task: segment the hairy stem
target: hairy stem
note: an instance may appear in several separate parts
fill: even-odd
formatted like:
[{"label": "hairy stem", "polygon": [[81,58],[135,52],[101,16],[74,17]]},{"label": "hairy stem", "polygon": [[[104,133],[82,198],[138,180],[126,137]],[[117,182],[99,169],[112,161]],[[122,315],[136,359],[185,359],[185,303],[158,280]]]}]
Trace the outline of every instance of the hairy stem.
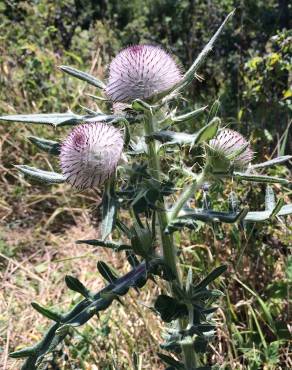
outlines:
[{"label": "hairy stem", "polygon": [[180,211],[188,200],[193,196],[194,192],[202,186],[206,179],[205,176],[205,171],[203,170],[197,177],[192,184],[185,188],[183,192],[178,199],[176,203],[171,210],[169,216],[169,222],[173,221],[178,215]]},{"label": "hairy stem", "polygon": [[[176,249],[173,243],[172,236],[164,234],[164,231],[168,224],[168,218],[167,214],[165,210],[165,205],[162,197],[158,202],[157,206],[159,210],[158,212],[159,231],[162,244],[162,250],[165,263],[170,267],[173,273],[176,277],[178,281],[180,280],[179,273],[177,266]],[[148,142],[148,147],[149,167],[150,173],[155,180],[160,181],[160,162],[159,157],[157,153],[157,145],[155,141]],[[145,133],[148,135],[155,131],[155,123],[152,114],[146,112],[145,117]]]},{"label": "hairy stem", "polygon": [[[159,230],[161,239],[164,262],[170,267],[179,285],[182,285],[181,275],[177,261],[177,255],[176,248],[171,235],[166,235],[164,231],[169,223],[169,219],[165,209],[165,205],[162,197],[157,203],[159,211],[158,212]],[[148,148],[149,170],[151,175],[158,181],[160,181],[160,171],[161,171],[157,145],[156,141],[151,141],[147,143]],[[189,344],[182,344],[183,358],[186,370],[196,370],[196,358],[193,346]],[[153,116],[150,112],[145,113],[144,126],[146,135],[152,134],[155,130],[155,120]],[[185,328],[185,321],[181,319],[179,323],[180,328]]]}]

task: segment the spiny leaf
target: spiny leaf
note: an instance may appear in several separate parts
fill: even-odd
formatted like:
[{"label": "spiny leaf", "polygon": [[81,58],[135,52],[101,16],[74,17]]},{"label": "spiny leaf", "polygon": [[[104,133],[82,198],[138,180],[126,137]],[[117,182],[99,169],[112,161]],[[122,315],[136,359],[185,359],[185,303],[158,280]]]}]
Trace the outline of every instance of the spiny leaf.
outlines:
[{"label": "spiny leaf", "polygon": [[55,172],[49,171],[47,171],[39,169],[25,165],[16,165],[15,167],[21,172],[26,175],[33,179],[43,183],[52,184],[57,184],[64,183],[66,179],[63,175]]},{"label": "spiny leaf", "polygon": [[259,222],[263,221],[268,220],[271,214],[271,211],[252,211],[248,212],[244,219],[244,221],[249,222]]},{"label": "spiny leaf", "polygon": [[205,288],[212,282],[227,270],[227,266],[226,265],[222,265],[215,269],[205,278],[198,284],[196,285],[194,289],[197,290],[199,290]]},{"label": "spiny leaf", "polygon": [[120,252],[118,251],[130,250],[132,249],[130,245],[128,245],[120,243],[112,242],[108,241],[104,241],[100,239],[92,239],[90,240],[77,240],[76,243],[79,244],[86,244],[94,246],[99,246],[107,248],[112,249],[115,251]]},{"label": "spiny leaf", "polygon": [[213,48],[215,43],[222,32],[226,23],[234,14],[235,10],[228,14],[224,21],[198,56],[192,65],[184,75],[181,81],[171,89],[165,97],[164,96],[163,102],[167,102],[169,100],[174,96],[175,96],[182,90],[192,82],[195,77],[197,71],[204,61]]},{"label": "spiny leaf", "polygon": [[108,266],[105,262],[101,261],[100,260],[97,264],[97,266],[98,270],[103,277],[110,283],[116,282],[115,281],[118,279],[118,275],[114,272],[112,268]]},{"label": "spiny leaf", "polygon": [[245,217],[248,211],[248,208],[244,208],[238,212],[224,212],[209,210],[201,209],[197,209],[183,210],[179,213],[179,217],[175,220],[173,221],[177,222],[182,218],[183,220],[190,219],[199,220],[205,222],[217,222],[234,223],[239,221]]},{"label": "spiny leaf", "polygon": [[32,123],[39,124],[46,124],[55,126],[70,125],[74,125],[79,123],[83,121],[87,116],[77,115],[71,112],[66,113],[62,113],[40,114],[18,115],[12,115],[0,116],[0,120],[14,122]]},{"label": "spiny leaf", "polygon": [[213,118],[215,118],[217,115],[218,111],[220,107],[220,102],[219,100],[215,100],[215,101],[212,105],[208,116],[207,123],[211,122]]},{"label": "spiny leaf", "polygon": [[192,284],[193,279],[192,268],[190,267],[188,271],[188,274],[186,280],[186,292],[189,292],[190,290],[190,288]]},{"label": "spiny leaf", "polygon": [[188,121],[193,119],[197,117],[202,114],[202,113],[206,111],[207,107],[208,106],[204,106],[204,107],[199,108],[195,110],[182,115],[178,116],[171,117],[171,121],[174,123],[178,123]]},{"label": "spiny leaf", "polygon": [[287,204],[289,205],[284,205],[281,209],[278,214],[278,216],[285,216],[291,214],[292,214],[292,204]]},{"label": "spiny leaf", "polygon": [[76,278],[72,276],[68,275],[65,276],[65,281],[68,288],[79,293],[86,298],[90,298],[91,296],[89,290]]},{"label": "spiny leaf", "polygon": [[212,290],[205,289],[201,289],[192,295],[192,299],[195,303],[199,300],[211,298],[216,298],[220,297],[224,295],[224,293],[219,290],[216,289]]},{"label": "spiny leaf", "polygon": [[279,199],[275,206],[273,210],[258,211],[254,211],[248,212],[244,219],[244,221],[249,222],[260,222],[265,221],[272,218],[276,216],[285,216],[287,215],[292,214],[292,205],[283,205],[284,200],[283,199]]},{"label": "spiny leaf", "polygon": [[251,168],[254,169],[262,168],[280,164],[284,162],[292,159],[292,155],[284,155],[286,156],[282,156],[257,164],[255,164],[251,165]]},{"label": "spiny leaf", "polygon": [[34,309],[44,316],[56,322],[60,322],[62,319],[62,315],[59,314],[48,309],[44,307],[43,307],[37,303],[36,302],[32,302],[31,304]]},{"label": "spiny leaf", "polygon": [[90,84],[101,89],[105,89],[106,85],[100,80],[93,76],[87,73],[74,68],[73,67],[61,65],[59,68],[66,73],[73,76]]},{"label": "spiny leaf", "polygon": [[154,107],[150,105],[144,101],[140,99],[135,99],[132,104],[131,107],[133,110],[138,111],[149,111],[151,112]]},{"label": "spiny leaf", "polygon": [[125,118],[115,115],[98,114],[94,115],[91,114],[87,115],[78,115],[71,112],[66,113],[59,113],[41,114],[19,115],[10,115],[0,116],[0,120],[5,121],[26,123],[51,125],[55,127],[59,126],[72,125],[76,125],[80,123],[87,122],[102,122],[100,121],[109,122],[113,122],[123,120]]},{"label": "spiny leaf", "polygon": [[114,186],[113,181],[108,181],[105,187],[104,196],[103,194],[102,203],[102,213],[101,232],[102,240],[105,240],[112,231],[114,227],[116,219],[117,209],[117,200],[114,191]]},{"label": "spiny leaf", "polygon": [[272,183],[289,184],[289,180],[282,178],[275,177],[263,175],[255,175],[239,172],[235,172],[233,173],[236,179],[248,181],[257,182],[268,183]]},{"label": "spiny leaf", "polygon": [[162,320],[166,322],[170,322],[180,317],[187,315],[187,308],[185,304],[179,302],[179,301],[172,297],[162,294],[157,297],[157,298],[154,305],[155,310],[159,312],[160,315]]},{"label": "spiny leaf", "polygon": [[180,362],[174,359],[173,357],[166,355],[162,353],[157,353],[158,357],[164,362],[172,367],[177,370],[183,370],[185,369],[184,365]]},{"label": "spiny leaf", "polygon": [[159,141],[165,144],[165,143],[170,144],[176,144],[181,145],[192,144],[194,140],[194,135],[189,134],[181,132],[176,132],[168,130],[162,130],[152,133],[153,134],[147,136],[148,141],[149,139],[154,139]]},{"label": "spiny leaf", "polygon": [[219,128],[221,120],[217,117],[215,117],[215,118],[201,129],[196,135],[195,141],[194,142],[194,146],[196,143],[196,145],[210,140],[215,136]]},{"label": "spiny leaf", "polygon": [[26,357],[33,356],[36,352],[37,351],[35,347],[29,347],[13,352],[10,353],[9,356],[9,357],[14,358],[21,358]]},{"label": "spiny leaf", "polygon": [[55,155],[59,155],[60,153],[60,143],[56,141],[49,140],[42,138],[33,136],[29,136],[28,139],[35,145],[42,150],[49,153],[50,154]]},{"label": "spiny leaf", "polygon": [[282,198],[278,200],[276,206],[275,204],[275,208],[272,211],[270,218],[274,218],[280,211],[282,208],[284,203],[284,199]]},{"label": "spiny leaf", "polygon": [[275,195],[272,187],[268,185],[266,188],[265,199],[265,210],[270,211],[272,211],[275,207],[276,204]]},{"label": "spiny leaf", "polygon": [[220,119],[216,117],[209,123],[201,129],[196,133],[192,134],[181,132],[176,132],[168,130],[161,130],[153,133],[147,136],[146,139],[151,140],[156,139],[164,144],[171,145],[189,145],[193,146],[209,140],[213,138],[216,134],[218,130],[220,123]]}]

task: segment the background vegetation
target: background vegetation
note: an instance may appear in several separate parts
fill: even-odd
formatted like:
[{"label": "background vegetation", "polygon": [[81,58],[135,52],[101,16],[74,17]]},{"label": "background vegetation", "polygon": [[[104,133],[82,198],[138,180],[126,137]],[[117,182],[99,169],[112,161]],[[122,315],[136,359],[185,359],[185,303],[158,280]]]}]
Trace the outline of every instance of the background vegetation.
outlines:
[{"label": "background vegetation", "polygon": [[[258,159],[268,159],[274,156],[291,153],[292,145],[290,125],[292,104],[291,75],[291,6],[287,0],[216,0],[212,1],[190,0],[135,0],[129,1],[95,0],[33,0],[25,1],[1,0],[0,5],[0,114],[67,111],[84,112],[82,105],[96,109],[95,103],[85,93],[95,93],[94,89],[61,73],[56,66],[64,63],[106,79],[106,66],[119,49],[132,43],[159,43],[172,52],[185,67],[189,66],[226,14],[236,7],[237,11],[207,62],[200,70],[200,76],[190,89],[185,110],[212,103],[218,97],[221,102],[221,115],[225,124],[250,137]],[[13,169],[13,164],[30,164],[45,169],[58,168],[58,164],[30,145],[26,137],[32,135],[54,138],[54,129],[3,123],[0,127],[0,218],[0,276],[1,280],[0,319],[0,350],[4,370],[19,368],[18,362],[8,359],[7,354],[39,339],[49,323],[30,308],[30,301],[35,300],[44,305],[58,308],[74,304],[79,297],[65,289],[64,276],[68,272],[96,289],[104,284],[96,274],[95,263],[101,259],[108,261],[118,269],[128,269],[123,261],[107,252],[75,244],[76,239],[97,238],[99,219],[98,204],[99,194],[95,191],[76,193],[67,185],[57,187],[31,186]],[[288,221],[274,221],[246,227],[225,225],[219,228],[211,225],[202,227],[199,233],[181,235],[182,267],[192,265],[198,277],[221,263],[228,263],[229,271],[222,279],[226,293],[219,311],[217,340],[210,347],[209,361],[225,369],[292,369],[289,341],[289,283],[292,279],[292,260],[288,252],[292,241]],[[99,318],[74,334],[74,338],[48,359],[47,369],[133,369],[133,353],[137,354],[143,369],[163,369],[156,356],[161,333],[161,323],[146,306],[152,303],[145,287],[140,296],[132,292],[124,306],[115,304]],[[259,185],[233,189],[233,183],[226,185],[213,207],[226,208],[226,194],[235,189],[243,203],[250,204],[252,209],[260,209],[264,203],[264,187]],[[274,185],[275,192],[287,202],[292,190]],[[279,166],[270,170],[271,175],[289,176],[287,167]],[[199,120],[197,126],[188,128],[191,133],[201,125]],[[202,195],[195,201],[201,205]],[[152,285],[158,293],[160,287]]]}]

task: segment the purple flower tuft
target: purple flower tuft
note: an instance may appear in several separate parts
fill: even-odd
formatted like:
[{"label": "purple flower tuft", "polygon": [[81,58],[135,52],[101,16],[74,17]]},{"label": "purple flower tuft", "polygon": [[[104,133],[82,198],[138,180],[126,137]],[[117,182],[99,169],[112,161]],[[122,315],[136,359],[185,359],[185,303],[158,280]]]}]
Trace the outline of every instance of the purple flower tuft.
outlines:
[{"label": "purple flower tuft", "polygon": [[109,79],[106,89],[106,93],[113,102],[130,102],[136,99],[145,99],[157,94],[168,90],[181,80],[182,76],[180,69],[172,57],[160,47],[147,45],[131,46],[121,51],[113,60],[110,65],[109,72]]},{"label": "purple flower tuft", "polygon": [[71,185],[79,189],[92,188],[102,184],[115,170],[122,153],[123,145],[123,138],[121,132],[117,129],[107,124],[99,122],[94,122],[77,126],[62,143],[60,157],[60,162],[63,174]]},{"label": "purple flower tuft", "polygon": [[[233,162],[234,168],[238,169],[242,169],[246,168],[253,158],[254,154],[250,147],[248,141],[239,133],[230,129],[222,129],[216,137],[209,142],[209,146],[213,151],[221,154],[225,157],[229,157]],[[242,153],[236,154],[236,153],[241,151],[239,150],[246,146]]]}]

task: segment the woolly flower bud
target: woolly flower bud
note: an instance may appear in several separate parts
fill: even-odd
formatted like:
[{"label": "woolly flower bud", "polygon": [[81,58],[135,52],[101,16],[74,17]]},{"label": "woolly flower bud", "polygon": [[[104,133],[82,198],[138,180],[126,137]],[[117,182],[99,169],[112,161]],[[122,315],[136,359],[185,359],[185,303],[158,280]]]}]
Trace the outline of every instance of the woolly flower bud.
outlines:
[{"label": "woolly flower bud", "polygon": [[107,124],[99,122],[94,122],[77,126],[64,141],[61,147],[60,162],[63,174],[68,182],[73,186],[80,189],[92,188],[101,184],[114,172],[122,153],[123,145],[123,138],[119,130]]},{"label": "woolly flower bud", "polygon": [[210,140],[207,150],[207,157],[209,164],[211,164],[215,172],[225,171],[229,169],[231,161],[235,170],[241,170],[246,168],[253,158],[253,152],[250,147],[249,142],[239,133],[230,129],[222,129],[219,133],[214,139]]},{"label": "woolly flower bud", "polygon": [[173,58],[160,47],[147,45],[131,46],[121,51],[113,60],[110,65],[109,72],[109,78],[106,90],[108,97],[114,102],[130,102],[136,99],[145,99],[157,94],[168,90],[181,80],[182,76],[180,70]]}]

